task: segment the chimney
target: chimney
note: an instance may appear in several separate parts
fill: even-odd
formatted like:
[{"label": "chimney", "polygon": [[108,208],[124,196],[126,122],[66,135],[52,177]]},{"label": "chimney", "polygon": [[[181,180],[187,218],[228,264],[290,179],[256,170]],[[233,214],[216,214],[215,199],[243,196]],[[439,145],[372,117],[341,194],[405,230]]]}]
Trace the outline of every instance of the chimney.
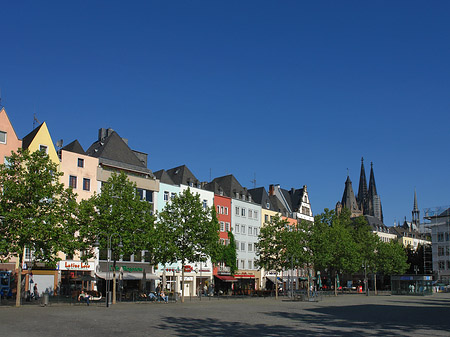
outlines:
[{"label": "chimney", "polygon": [[272,196],[274,195],[274,185],[272,184],[270,185],[269,186],[269,195]]}]

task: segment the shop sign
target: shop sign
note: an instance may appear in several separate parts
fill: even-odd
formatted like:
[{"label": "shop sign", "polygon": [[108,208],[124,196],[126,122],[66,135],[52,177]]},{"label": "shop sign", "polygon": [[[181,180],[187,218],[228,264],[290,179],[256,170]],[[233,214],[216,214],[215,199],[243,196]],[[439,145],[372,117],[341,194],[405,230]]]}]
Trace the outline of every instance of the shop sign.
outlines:
[{"label": "shop sign", "polygon": [[[116,265],[116,268],[115,268],[117,272],[121,271],[121,269],[125,272],[142,272],[145,270],[141,267],[133,267],[122,265],[123,266]],[[113,271],[113,266],[110,266],[110,271]]]},{"label": "shop sign", "polygon": [[59,269],[61,270],[65,270],[84,271],[93,271],[94,269],[94,264],[89,262],[85,263],[86,262],[76,261],[60,261],[59,264]]},{"label": "shop sign", "polygon": [[184,268],[184,272],[188,272],[188,273],[193,271],[193,267],[189,265],[185,265]]}]

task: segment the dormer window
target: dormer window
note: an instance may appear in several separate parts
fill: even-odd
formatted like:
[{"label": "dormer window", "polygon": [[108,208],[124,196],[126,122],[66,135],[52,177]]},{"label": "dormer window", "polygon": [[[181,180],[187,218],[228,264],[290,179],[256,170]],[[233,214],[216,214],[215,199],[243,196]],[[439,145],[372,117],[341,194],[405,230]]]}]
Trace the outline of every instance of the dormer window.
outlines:
[{"label": "dormer window", "polygon": [[223,191],[220,187],[219,191],[219,195],[222,196],[223,196]]},{"label": "dormer window", "polygon": [[248,195],[248,201],[252,202],[250,201],[252,201],[251,195]]},{"label": "dormer window", "polygon": [[236,192],[236,199],[239,199],[239,192]]},{"label": "dormer window", "polygon": [[84,159],[80,158],[78,158],[78,167],[83,168],[84,166]]}]

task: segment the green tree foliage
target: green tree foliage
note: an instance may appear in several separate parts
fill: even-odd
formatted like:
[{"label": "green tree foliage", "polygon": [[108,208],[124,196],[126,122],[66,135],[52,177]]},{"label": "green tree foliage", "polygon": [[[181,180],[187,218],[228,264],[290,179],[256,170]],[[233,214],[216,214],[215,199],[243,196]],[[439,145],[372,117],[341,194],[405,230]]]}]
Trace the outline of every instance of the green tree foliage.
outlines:
[{"label": "green tree foliage", "polygon": [[343,272],[352,273],[358,271],[361,267],[360,263],[361,259],[359,253],[359,248],[353,237],[353,229],[351,225],[350,215],[347,209],[344,208],[343,212],[338,215],[333,211],[325,209],[323,213],[316,216],[315,221],[314,228],[311,239],[311,247],[313,254],[314,267],[318,270],[328,270],[335,276],[339,273]]},{"label": "green tree foliage", "polygon": [[[281,272],[287,263],[286,258],[286,237],[285,232],[289,230],[289,223],[287,220],[283,219],[277,215],[271,218],[270,222],[265,224],[261,227],[260,232],[256,246],[258,258],[256,262],[259,267],[271,271]],[[278,287],[275,287],[276,291],[276,297],[278,297]]]},{"label": "green tree foliage", "polygon": [[[135,184],[129,181],[125,173],[112,174],[106,183],[102,184],[101,194],[95,195],[88,200],[80,203],[78,215],[78,220],[82,225],[80,229],[79,243],[88,253],[85,257],[93,255],[94,244],[98,239],[102,252],[108,248],[108,241],[110,239],[113,264],[113,275],[115,280],[116,262],[120,255],[129,256],[133,254],[140,254],[142,250],[147,250],[147,256],[151,262],[155,262],[156,241],[155,224],[155,219],[152,213],[152,205],[147,202],[141,200]],[[115,301],[115,282],[113,282],[113,304]],[[119,246],[120,241],[123,247]]]},{"label": "green tree foliage", "polygon": [[189,188],[179,195],[172,199],[170,203],[167,203],[164,209],[159,215],[157,225],[159,234],[158,239],[160,246],[161,257],[160,262],[167,263],[181,261],[182,267],[182,302],[184,302],[184,267],[187,262],[204,262],[210,257],[216,262],[220,255],[219,240],[219,225],[214,208],[203,209],[202,203],[198,194],[193,194]]},{"label": "green tree foliage", "polygon": [[409,268],[409,264],[407,262],[407,254],[403,246],[399,242],[395,241],[391,241],[387,243],[379,242],[377,249],[376,262],[379,267],[379,271],[387,275],[396,274],[403,274]]},{"label": "green tree foliage", "polygon": [[[59,177],[63,174],[58,172],[58,167],[44,152],[38,151],[31,153],[27,150],[19,149],[17,153],[12,153],[6,165],[0,165],[0,184],[2,191],[0,202],[0,214],[2,218],[2,224],[0,232],[3,259],[15,256],[19,259],[19,276],[21,272],[25,247],[33,252],[35,262],[39,261],[54,264],[58,261],[57,253],[61,251],[68,254],[73,253],[76,246],[74,240],[77,225],[74,217],[76,206],[75,196],[71,189],[66,189],[59,181]],[[20,305],[21,282],[18,277],[16,305]]]},{"label": "green tree foliage", "polygon": [[228,238],[229,242],[228,245],[222,246],[221,257],[220,261],[218,262],[223,262],[226,266],[230,267],[230,271],[231,275],[234,275],[237,270],[236,264],[237,256],[236,247],[236,243],[234,237],[234,236],[230,230],[228,233]]}]

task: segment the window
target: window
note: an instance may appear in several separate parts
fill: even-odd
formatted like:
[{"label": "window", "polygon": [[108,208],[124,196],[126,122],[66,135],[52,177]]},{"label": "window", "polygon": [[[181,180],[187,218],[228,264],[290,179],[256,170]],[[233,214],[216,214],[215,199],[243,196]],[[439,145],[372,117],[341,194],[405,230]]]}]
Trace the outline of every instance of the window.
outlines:
[{"label": "window", "polygon": [[252,263],[253,261],[252,260],[248,260],[248,269],[253,269],[253,264]]},{"label": "window", "polygon": [[446,255],[449,256],[450,254],[450,247],[448,246],[444,247],[446,248],[445,251],[446,251]]},{"label": "window", "polygon": [[236,199],[239,199],[239,194],[240,193],[236,192]]},{"label": "window", "polygon": [[223,214],[228,215],[228,207],[224,207],[224,211],[225,213]]},{"label": "window", "polygon": [[253,213],[251,209],[249,209],[248,213],[248,217],[251,218],[253,217]]},{"label": "window", "polygon": [[220,206],[217,206],[217,213],[220,214]]},{"label": "window", "polygon": [[145,190],[145,199],[147,202],[152,203],[153,201],[153,191],[149,190]]},{"label": "window", "polygon": [[47,154],[48,152],[48,147],[45,145],[40,145],[39,150]]},{"label": "window", "polygon": [[142,260],[142,251],[139,251],[133,255],[133,261],[136,262],[141,262]]},{"label": "window", "polygon": [[239,246],[239,241],[235,241],[236,246],[236,250],[239,251],[240,245]]},{"label": "window", "polygon": [[243,208],[241,210],[241,216],[245,216],[246,214],[246,210],[247,209]]},{"label": "window", "polygon": [[2,144],[6,144],[7,142],[7,133],[3,131],[0,131],[0,143]]},{"label": "window", "polygon": [[270,204],[268,201],[266,204],[266,208],[269,209],[270,209]]},{"label": "window", "polygon": [[256,219],[257,221],[258,217],[258,211],[254,211],[254,219]]},{"label": "window", "polygon": [[269,221],[269,217],[266,213],[265,218],[265,223],[268,223]]},{"label": "window", "polygon": [[246,233],[246,229],[245,225],[241,225],[241,234],[245,234]]},{"label": "window", "polygon": [[226,222],[225,225],[225,229],[227,232],[230,231],[230,223]]},{"label": "window", "polygon": [[254,235],[257,236],[258,236],[258,232],[259,230],[256,226],[254,229]]},{"label": "window", "polygon": [[224,214],[224,207],[222,206],[220,206],[220,214]]},{"label": "window", "polygon": [[207,201],[208,200],[203,200],[203,208],[206,209],[207,209],[208,206]]},{"label": "window", "polygon": [[244,269],[245,269],[245,260],[241,260],[241,268]]},{"label": "window", "polygon": [[252,235],[252,228],[250,225],[248,228],[248,235]]},{"label": "window", "polygon": [[447,270],[450,270],[450,262],[448,259],[446,262],[447,266]]},{"label": "window", "polygon": [[444,270],[445,268],[445,261],[439,261],[439,270]]},{"label": "window", "polygon": [[88,191],[90,191],[90,179],[86,178],[83,178],[83,190]]},{"label": "window", "polygon": [[167,201],[169,200],[169,192],[168,191],[164,191],[164,198],[163,196],[164,199],[162,200]]},{"label": "window", "polygon": [[75,189],[77,188],[77,177],[75,176],[70,175],[69,178],[69,187],[73,187],[71,188]]},{"label": "window", "polygon": [[252,198],[250,194],[248,196],[248,201],[251,202],[252,200]]},{"label": "window", "polygon": [[445,232],[445,241],[449,241],[449,233],[447,232]]},{"label": "window", "polygon": [[245,251],[245,242],[241,242],[241,251]]},{"label": "window", "polygon": [[438,233],[437,241],[439,242],[443,242],[444,240],[444,233]]},{"label": "window", "polygon": [[171,200],[172,200],[176,197],[176,193],[172,192],[171,195]]},{"label": "window", "polygon": [[235,215],[239,216],[240,214],[240,209],[237,205],[235,208]]},{"label": "window", "polygon": [[78,158],[78,167],[79,167],[83,168],[84,166],[84,159],[80,158]]},{"label": "window", "polygon": [[252,243],[248,243],[248,252],[252,252],[253,250],[253,244]]},{"label": "window", "polygon": [[225,226],[224,222],[221,221],[220,224],[220,231],[224,232],[223,231],[225,230]]},{"label": "window", "polygon": [[235,233],[240,233],[240,225],[239,224],[235,224]]}]

